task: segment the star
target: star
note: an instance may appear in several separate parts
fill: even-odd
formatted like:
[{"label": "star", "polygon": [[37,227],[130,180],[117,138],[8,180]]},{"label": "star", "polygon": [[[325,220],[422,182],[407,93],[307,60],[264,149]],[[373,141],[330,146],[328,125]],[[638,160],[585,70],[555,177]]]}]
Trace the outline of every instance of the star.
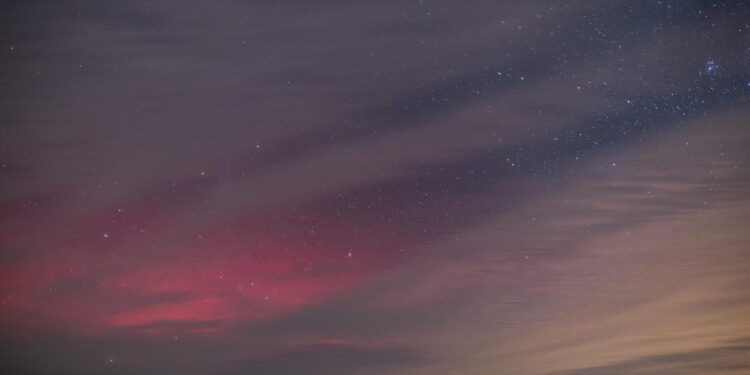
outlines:
[{"label": "star", "polygon": [[710,73],[717,69],[718,67],[719,66],[715,64],[714,60],[710,59],[706,62],[705,72],[708,73]]}]

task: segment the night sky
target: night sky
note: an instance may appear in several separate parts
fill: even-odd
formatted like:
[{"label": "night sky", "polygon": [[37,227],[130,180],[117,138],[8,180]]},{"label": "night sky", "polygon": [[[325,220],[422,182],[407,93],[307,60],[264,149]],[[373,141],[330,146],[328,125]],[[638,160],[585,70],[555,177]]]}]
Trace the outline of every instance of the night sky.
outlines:
[{"label": "night sky", "polygon": [[647,1],[329,0],[103,1],[13,0],[0,7],[0,374],[398,374],[403,375],[750,374],[750,1]]}]

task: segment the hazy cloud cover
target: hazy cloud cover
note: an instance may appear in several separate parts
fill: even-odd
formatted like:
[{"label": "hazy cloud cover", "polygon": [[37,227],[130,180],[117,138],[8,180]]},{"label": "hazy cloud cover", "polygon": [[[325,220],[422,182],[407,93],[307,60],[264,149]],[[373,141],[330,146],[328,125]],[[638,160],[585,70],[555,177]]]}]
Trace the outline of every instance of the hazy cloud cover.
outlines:
[{"label": "hazy cloud cover", "polygon": [[0,369],[7,374],[81,373],[346,374],[740,374],[748,371],[750,320],[749,182],[750,8],[743,1],[430,1],[12,1],[0,7],[1,94],[0,107]]}]

